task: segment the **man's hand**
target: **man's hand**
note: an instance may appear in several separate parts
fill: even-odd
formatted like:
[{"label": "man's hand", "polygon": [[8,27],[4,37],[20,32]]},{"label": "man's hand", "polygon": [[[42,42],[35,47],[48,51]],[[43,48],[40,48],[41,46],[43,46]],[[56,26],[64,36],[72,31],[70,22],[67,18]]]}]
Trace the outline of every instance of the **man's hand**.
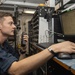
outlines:
[{"label": "man's hand", "polygon": [[64,53],[67,53],[72,54],[70,53],[75,53],[75,43],[69,41],[65,41],[65,42],[60,43],[52,45],[52,46],[49,47],[52,48],[55,53],[60,53],[58,52],[62,53],[60,52]]},{"label": "man's hand", "polygon": [[28,35],[24,35],[23,38],[27,43],[28,41]]},{"label": "man's hand", "polygon": [[20,49],[19,53],[20,51],[20,54],[25,54],[26,53],[26,49],[28,44],[28,36],[29,35],[25,34],[21,36],[23,37],[20,39],[22,39],[21,42],[22,43],[24,41],[26,42],[24,43],[23,44],[26,44],[22,46],[22,45],[21,43]]},{"label": "man's hand", "polygon": [[22,47],[24,51],[27,47],[28,43],[28,35],[26,33],[23,37],[24,41],[26,42],[26,46],[24,47]]}]

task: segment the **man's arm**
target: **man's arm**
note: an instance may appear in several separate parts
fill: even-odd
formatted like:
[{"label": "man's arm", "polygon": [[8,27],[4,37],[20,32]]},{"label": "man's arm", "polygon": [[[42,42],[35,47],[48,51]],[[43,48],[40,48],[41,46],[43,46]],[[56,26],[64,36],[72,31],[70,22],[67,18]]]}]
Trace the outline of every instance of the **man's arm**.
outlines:
[{"label": "man's arm", "polygon": [[[15,75],[19,75],[23,74],[21,75],[26,74],[30,72],[35,69],[36,69],[40,66],[44,64],[46,61],[47,63],[47,59],[48,61],[53,55],[50,53],[49,52],[47,49],[39,53],[24,59],[17,62],[14,62],[10,68],[9,71],[10,74]],[[50,56],[51,56],[51,57],[50,58]],[[13,74],[14,73],[16,74]]]},{"label": "man's arm", "polygon": [[[35,69],[36,69],[42,65],[46,62],[51,58],[52,58],[53,54],[51,52],[50,53],[48,49],[46,49],[34,55],[24,59],[17,62],[14,62],[10,67],[8,71],[9,74],[12,75],[23,75],[24,73],[24,75],[34,70]],[[51,49],[56,53],[60,52],[69,53],[75,53],[75,44],[71,42],[67,42],[69,41],[61,43],[60,43],[50,46]]]}]

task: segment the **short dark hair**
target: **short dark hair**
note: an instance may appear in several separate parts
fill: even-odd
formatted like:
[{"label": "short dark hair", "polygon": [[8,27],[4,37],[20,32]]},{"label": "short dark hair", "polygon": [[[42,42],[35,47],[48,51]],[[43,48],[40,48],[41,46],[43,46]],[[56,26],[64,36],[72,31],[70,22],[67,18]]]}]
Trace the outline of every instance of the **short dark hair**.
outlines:
[{"label": "short dark hair", "polygon": [[13,17],[11,13],[5,12],[0,12],[0,19],[5,17],[9,16]]}]

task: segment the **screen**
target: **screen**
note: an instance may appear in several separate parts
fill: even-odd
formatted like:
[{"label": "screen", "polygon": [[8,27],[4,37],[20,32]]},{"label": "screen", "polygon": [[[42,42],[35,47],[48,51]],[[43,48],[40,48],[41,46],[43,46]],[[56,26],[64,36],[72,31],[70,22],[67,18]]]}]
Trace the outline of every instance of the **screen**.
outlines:
[{"label": "screen", "polygon": [[62,14],[61,15],[61,23],[64,36],[65,35],[73,35],[74,37],[75,33],[75,10],[70,10],[72,11],[68,11]]}]

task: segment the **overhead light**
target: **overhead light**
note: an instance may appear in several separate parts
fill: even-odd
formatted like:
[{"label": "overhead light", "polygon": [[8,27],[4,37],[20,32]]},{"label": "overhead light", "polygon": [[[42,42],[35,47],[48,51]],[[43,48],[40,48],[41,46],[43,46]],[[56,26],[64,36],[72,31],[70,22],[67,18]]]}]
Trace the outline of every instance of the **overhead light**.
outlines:
[{"label": "overhead light", "polygon": [[35,10],[33,10],[27,9],[29,10],[26,9],[22,12],[29,14],[34,14],[35,12]]}]

